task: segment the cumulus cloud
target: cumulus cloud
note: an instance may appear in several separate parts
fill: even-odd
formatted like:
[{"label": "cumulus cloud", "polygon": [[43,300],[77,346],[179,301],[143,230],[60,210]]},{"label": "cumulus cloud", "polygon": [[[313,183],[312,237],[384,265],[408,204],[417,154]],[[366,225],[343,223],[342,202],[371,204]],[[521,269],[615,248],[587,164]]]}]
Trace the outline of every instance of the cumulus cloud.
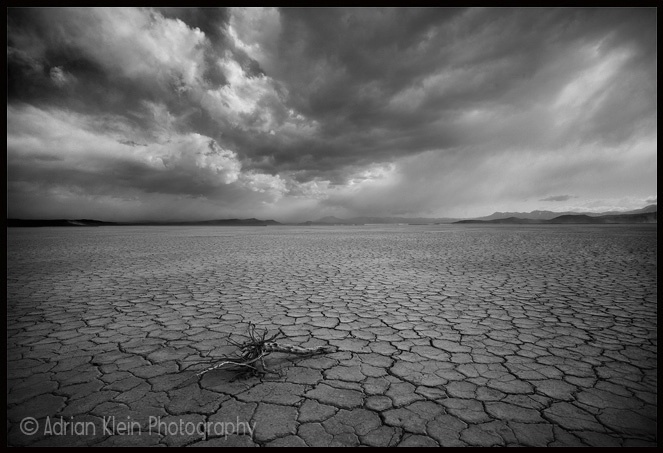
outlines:
[{"label": "cumulus cloud", "polygon": [[232,8],[230,15],[227,31],[236,47],[244,51],[268,73],[272,72],[278,49],[276,48],[282,29],[280,12],[275,8]]},{"label": "cumulus cloud", "polygon": [[25,203],[29,198],[80,200],[81,210],[103,205],[118,216],[122,211],[159,217],[158,208],[171,215],[214,218],[241,214],[299,220],[326,215],[400,215],[479,216],[495,211],[539,209],[541,201],[555,201],[560,209],[600,200],[623,200],[625,209],[655,193],[657,144],[656,24],[654,10],[646,8],[349,8],[9,8],[8,13],[8,212],[32,205],[36,217],[46,203]]},{"label": "cumulus cloud", "polygon": [[[132,200],[150,194],[174,197],[174,200],[196,198],[222,202],[227,195],[231,203],[236,199],[268,201],[280,198],[285,190],[285,183],[280,177],[242,170],[242,165],[234,151],[221,147],[214,139],[194,133],[170,135],[167,140],[143,144],[139,144],[131,140],[120,140],[117,131],[98,129],[95,122],[78,114],[56,110],[42,110],[29,106],[8,108],[9,127],[8,138],[8,184],[12,192],[20,191],[21,187],[31,187],[33,192],[38,188],[44,189],[46,197],[88,200],[90,196]],[[23,207],[10,206],[9,212]]]},{"label": "cumulus cloud", "polygon": [[75,82],[75,77],[65,71],[59,67],[53,67],[50,71],[50,77],[53,82],[57,87],[62,88],[66,86]]}]

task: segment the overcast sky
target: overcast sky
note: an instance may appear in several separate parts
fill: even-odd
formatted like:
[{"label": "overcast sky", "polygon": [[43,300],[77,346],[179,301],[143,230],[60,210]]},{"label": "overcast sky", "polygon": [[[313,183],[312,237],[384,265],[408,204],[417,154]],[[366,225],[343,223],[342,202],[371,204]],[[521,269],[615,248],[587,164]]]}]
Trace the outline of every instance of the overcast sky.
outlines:
[{"label": "overcast sky", "polygon": [[475,217],[498,211],[564,210],[593,211],[637,209],[657,201],[657,139],[656,8],[543,9],[529,8],[505,9],[354,9],[8,8],[8,68],[7,137],[8,217],[20,218],[89,218],[103,220],[258,218],[291,221],[314,220],[321,217],[386,216]]}]

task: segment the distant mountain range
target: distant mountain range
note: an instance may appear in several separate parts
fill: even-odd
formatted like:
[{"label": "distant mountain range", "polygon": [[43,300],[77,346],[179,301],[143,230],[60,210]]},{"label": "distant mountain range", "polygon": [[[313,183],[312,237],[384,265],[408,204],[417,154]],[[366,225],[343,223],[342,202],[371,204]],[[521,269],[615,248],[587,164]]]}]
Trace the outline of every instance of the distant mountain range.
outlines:
[{"label": "distant mountain range", "polygon": [[203,226],[265,226],[282,225],[278,222],[273,220],[261,220],[253,218],[248,219],[222,219],[203,221],[194,221],[152,222],[131,223],[134,225],[160,225]]},{"label": "distant mountain range", "polygon": [[426,218],[416,217],[412,218],[398,217],[355,217],[347,219],[338,218],[333,216],[327,216],[314,221],[309,221],[298,224],[301,225],[350,225],[385,224],[428,224],[451,223],[460,220],[457,218]]},{"label": "distant mountain range", "polygon": [[71,220],[66,219],[42,220],[7,219],[7,227],[35,227],[68,226],[72,227],[81,226],[178,226],[259,226],[282,225],[274,220],[260,220],[252,218],[250,219],[224,219],[204,221],[191,221],[155,222],[151,221],[135,222],[107,222],[85,219]]},{"label": "distant mountain range", "polygon": [[[357,217],[346,219],[329,216],[316,220],[295,224],[304,226],[311,225],[360,225],[383,224],[426,225],[436,224],[471,223],[526,224],[567,224],[571,223],[584,224],[623,223],[657,223],[657,205],[653,204],[638,210],[619,212],[613,211],[598,213],[558,212],[546,211],[533,211],[528,213],[516,212],[496,212],[489,216],[471,219],[445,218],[399,217]],[[7,227],[86,226],[197,226],[274,226],[283,224],[273,220],[251,219],[222,219],[202,221],[181,221],[159,222],[153,221],[131,222],[108,222],[86,219],[55,219],[51,220],[37,219],[7,219]]]},{"label": "distant mountain range", "polygon": [[[315,221],[303,222],[299,225],[355,225],[378,224],[406,224],[410,225],[425,224],[476,223],[482,222],[503,223],[656,223],[657,205],[653,204],[641,209],[629,211],[610,211],[598,213],[578,212],[533,211],[528,213],[520,212],[495,212],[489,216],[471,219],[446,218],[396,217],[357,217],[346,219],[330,216],[321,218]],[[592,222],[593,218],[599,219]]]},{"label": "distant mountain range", "polygon": [[522,212],[496,212],[488,216],[471,219],[474,220],[491,220],[512,218],[529,219],[550,220],[560,216],[569,215],[574,216],[583,215],[593,217],[612,215],[617,215],[638,214],[656,212],[657,210],[657,205],[653,204],[641,209],[629,211],[609,211],[597,213],[585,212],[575,212],[567,211],[563,212],[543,211],[536,210],[528,213]]},{"label": "distant mountain range", "polygon": [[511,217],[486,220],[473,219],[469,220],[462,220],[454,223],[463,224],[627,224],[650,223],[657,223],[657,211],[644,212],[627,214],[605,215],[567,214],[555,217],[551,219],[544,219]]},{"label": "distant mountain range", "polygon": [[67,219],[7,219],[7,227],[37,227],[58,226],[69,227],[92,226],[117,225],[117,223],[86,219],[71,220]]}]

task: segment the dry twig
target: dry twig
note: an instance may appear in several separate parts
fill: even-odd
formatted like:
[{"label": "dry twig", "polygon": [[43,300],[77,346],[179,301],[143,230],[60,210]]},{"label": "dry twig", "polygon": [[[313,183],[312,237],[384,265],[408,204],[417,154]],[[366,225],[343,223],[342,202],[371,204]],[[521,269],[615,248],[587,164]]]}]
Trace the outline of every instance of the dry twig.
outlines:
[{"label": "dry twig", "polygon": [[[199,378],[206,373],[227,366],[243,367],[251,369],[253,374],[264,373],[277,373],[268,369],[264,362],[264,357],[273,352],[280,352],[301,355],[312,355],[322,353],[335,352],[337,347],[329,346],[306,348],[292,345],[282,344],[274,341],[285,335],[280,331],[268,337],[268,330],[258,330],[254,324],[250,322],[248,328],[248,340],[240,343],[228,338],[228,342],[238,348],[238,354],[233,357],[221,357],[221,361],[197,373],[194,377]],[[186,366],[182,371],[201,364],[201,362],[197,362]],[[256,365],[260,361],[260,368]]]}]

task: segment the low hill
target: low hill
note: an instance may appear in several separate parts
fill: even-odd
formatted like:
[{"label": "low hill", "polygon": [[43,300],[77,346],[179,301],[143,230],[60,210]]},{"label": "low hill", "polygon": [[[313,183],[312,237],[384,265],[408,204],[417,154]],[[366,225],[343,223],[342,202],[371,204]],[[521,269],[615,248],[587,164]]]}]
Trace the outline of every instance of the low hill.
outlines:
[{"label": "low hill", "polygon": [[645,213],[616,215],[608,215],[593,217],[582,215],[566,215],[557,217],[546,223],[561,224],[571,223],[576,224],[584,223],[587,224],[622,224],[645,223],[657,223],[657,212],[649,212]]}]

